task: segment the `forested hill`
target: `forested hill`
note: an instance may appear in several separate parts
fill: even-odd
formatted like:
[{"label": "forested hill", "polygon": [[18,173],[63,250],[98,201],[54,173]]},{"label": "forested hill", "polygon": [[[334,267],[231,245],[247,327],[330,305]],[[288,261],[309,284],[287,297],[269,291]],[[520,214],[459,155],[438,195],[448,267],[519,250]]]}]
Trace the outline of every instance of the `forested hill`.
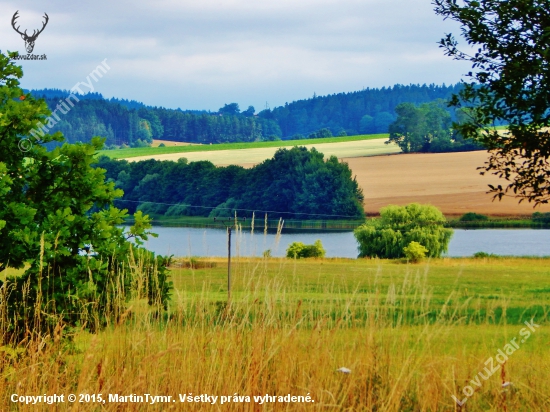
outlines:
[{"label": "forested hill", "polygon": [[[140,102],[114,98],[106,99],[98,92],[78,96],[79,102],[65,114],[57,113],[59,119],[50,118],[50,132],[61,131],[69,142],[88,141],[95,135],[107,137],[107,147],[128,145],[134,147],[148,145],[155,139],[202,143],[244,142],[284,138],[369,133],[386,133],[390,123],[397,119],[394,110],[399,103],[406,102],[417,104],[448,98],[460,88],[458,84],[453,86],[419,85],[397,85],[388,88],[368,89],[356,92],[319,96],[290,103],[272,110],[266,109],[257,114],[252,106],[242,112],[236,103],[227,104],[216,112],[193,110],[170,109],[147,106]],[[60,100],[66,98],[70,91],[55,89],[31,90],[35,97],[44,98],[52,111],[56,110]]]},{"label": "forested hill", "polygon": [[[84,95],[77,94],[80,100],[104,100],[111,103],[117,103],[130,109],[138,109],[146,106],[144,103],[133,100],[122,99],[114,98],[109,99],[105,99],[101,93],[91,92]],[[54,100],[68,97],[71,91],[59,89],[38,89],[36,90],[30,90],[31,94],[35,97],[39,98],[43,98],[47,100]],[[25,92],[29,92],[27,89]]]},{"label": "forested hill", "polygon": [[[63,114],[59,109],[56,114],[59,118],[50,117],[49,124],[53,125],[49,132],[61,131],[69,142],[88,142],[94,135],[106,137],[106,147],[127,145],[134,147],[149,145],[153,139],[160,139],[189,142],[206,143],[242,142],[263,140],[268,136],[279,137],[281,133],[275,121],[262,119],[249,112],[238,113],[234,114],[202,111],[186,111],[146,106],[139,102],[116,99],[106,100],[98,93],[83,95],[76,95],[79,100],[69,111]],[[30,92],[36,97],[44,98],[52,112],[58,107],[60,100],[66,98],[70,92],[63,90],[39,90]]]},{"label": "forested hill", "polygon": [[397,118],[394,110],[397,105],[404,102],[409,102],[417,105],[440,99],[449,99],[451,95],[458,92],[462,86],[458,83],[450,86],[426,85],[397,85],[388,88],[374,89],[367,88],[361,91],[323,96],[315,96],[309,99],[301,100],[270,110],[264,110],[258,114],[262,118],[275,120],[280,128],[284,136],[292,136],[298,134],[307,135],[314,131],[324,128],[330,129],[335,136],[344,131],[349,135],[364,133],[388,133],[388,126]]}]

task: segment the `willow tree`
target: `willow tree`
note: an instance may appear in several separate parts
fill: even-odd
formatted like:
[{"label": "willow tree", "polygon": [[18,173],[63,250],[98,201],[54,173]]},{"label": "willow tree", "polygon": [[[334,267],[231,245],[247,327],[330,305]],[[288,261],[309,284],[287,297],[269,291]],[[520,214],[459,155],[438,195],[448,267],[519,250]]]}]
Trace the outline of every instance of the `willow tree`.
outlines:
[{"label": "willow tree", "polygon": [[446,220],[443,214],[434,206],[413,203],[406,206],[388,206],[380,210],[380,218],[370,219],[353,232],[359,244],[359,257],[400,258],[405,256],[404,248],[412,242],[416,242],[425,247],[429,257],[438,257],[448,250],[448,245],[453,233],[452,229],[444,227]]}]

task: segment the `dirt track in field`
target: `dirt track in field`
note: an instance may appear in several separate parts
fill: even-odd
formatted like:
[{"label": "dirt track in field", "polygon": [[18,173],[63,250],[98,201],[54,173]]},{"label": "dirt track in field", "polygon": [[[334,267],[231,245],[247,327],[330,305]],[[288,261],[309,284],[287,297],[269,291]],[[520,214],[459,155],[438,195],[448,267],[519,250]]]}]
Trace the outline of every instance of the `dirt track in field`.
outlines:
[{"label": "dirt track in field", "polygon": [[350,166],[364,192],[365,198],[365,212],[370,213],[377,213],[381,207],[391,204],[403,205],[413,202],[435,205],[448,215],[455,215],[471,212],[493,215],[530,215],[535,211],[550,212],[550,206],[534,209],[531,203],[518,204],[517,199],[509,198],[492,201],[492,195],[486,194],[489,183],[505,185],[503,181],[492,175],[481,176],[476,168],[483,165],[488,157],[487,152],[478,151],[474,152],[429,154],[406,154],[365,158],[350,158],[344,159]]}]

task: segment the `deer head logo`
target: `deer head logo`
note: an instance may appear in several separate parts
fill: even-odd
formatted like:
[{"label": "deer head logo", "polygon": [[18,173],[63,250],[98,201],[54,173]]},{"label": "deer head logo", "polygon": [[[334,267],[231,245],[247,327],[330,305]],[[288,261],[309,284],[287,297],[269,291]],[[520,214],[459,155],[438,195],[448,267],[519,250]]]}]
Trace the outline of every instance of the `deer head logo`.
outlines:
[{"label": "deer head logo", "polygon": [[18,15],[18,11],[16,11],[12,18],[12,26],[17,33],[21,35],[21,36],[25,42],[25,46],[28,54],[33,52],[35,42],[39,34],[43,31],[47,24],[49,20],[48,14],[44,13],[45,23],[44,21],[43,26],[39,31],[34,30],[32,35],[28,35],[26,30],[23,32],[19,31],[19,25],[16,29],[15,23],[16,25],[16,20],[19,16]]}]

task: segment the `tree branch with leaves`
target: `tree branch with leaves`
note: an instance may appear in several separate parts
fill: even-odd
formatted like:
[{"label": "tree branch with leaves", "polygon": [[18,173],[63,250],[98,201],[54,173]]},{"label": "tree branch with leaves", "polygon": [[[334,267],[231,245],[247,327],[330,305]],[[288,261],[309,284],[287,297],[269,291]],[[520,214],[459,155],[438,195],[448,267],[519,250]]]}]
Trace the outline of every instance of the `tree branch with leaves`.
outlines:
[{"label": "tree branch with leaves", "polygon": [[[121,226],[127,217],[127,211],[115,208],[113,202],[124,194],[121,189],[115,189],[113,182],[106,182],[104,169],[91,167],[97,162],[96,153],[102,148],[104,139],[95,136],[89,144],[64,144],[49,151],[44,145],[35,144],[26,151],[20,150],[19,143],[28,136],[37,123],[51,114],[43,100],[36,100],[18,86],[23,71],[14,62],[15,54],[0,54],[0,270],[7,268],[25,268],[23,275],[8,278],[0,282],[0,304],[7,309],[9,321],[8,331],[2,330],[4,339],[20,339],[23,334],[44,333],[60,323],[96,329],[109,322],[132,296],[132,259],[142,258],[145,278],[152,276],[154,267],[155,282],[145,280],[145,284],[157,284],[163,290],[160,303],[165,306],[171,286],[166,277],[166,266],[169,261],[139,247],[150,234],[151,220],[139,212],[134,215],[135,223],[127,234]],[[64,140],[60,132],[42,137],[42,143]],[[134,245],[127,241],[127,236],[134,238]],[[158,293],[148,289],[147,294]]]},{"label": "tree branch with leaves", "polygon": [[[498,200],[504,196],[512,196],[537,204],[549,203],[550,195],[550,61],[550,8],[547,0],[486,0],[474,1],[434,0],[435,12],[445,19],[450,19],[460,23],[462,36],[474,51],[470,53],[459,49],[458,41],[452,34],[448,34],[439,42],[445,53],[455,59],[472,62],[472,71],[466,74],[470,82],[465,82],[464,88],[451,101],[450,105],[468,108],[468,119],[455,127],[464,137],[480,141],[490,151],[489,159],[481,169],[483,174],[488,172],[506,180],[503,185],[490,186],[490,191]],[[496,130],[495,125],[507,124],[507,130]]]}]

